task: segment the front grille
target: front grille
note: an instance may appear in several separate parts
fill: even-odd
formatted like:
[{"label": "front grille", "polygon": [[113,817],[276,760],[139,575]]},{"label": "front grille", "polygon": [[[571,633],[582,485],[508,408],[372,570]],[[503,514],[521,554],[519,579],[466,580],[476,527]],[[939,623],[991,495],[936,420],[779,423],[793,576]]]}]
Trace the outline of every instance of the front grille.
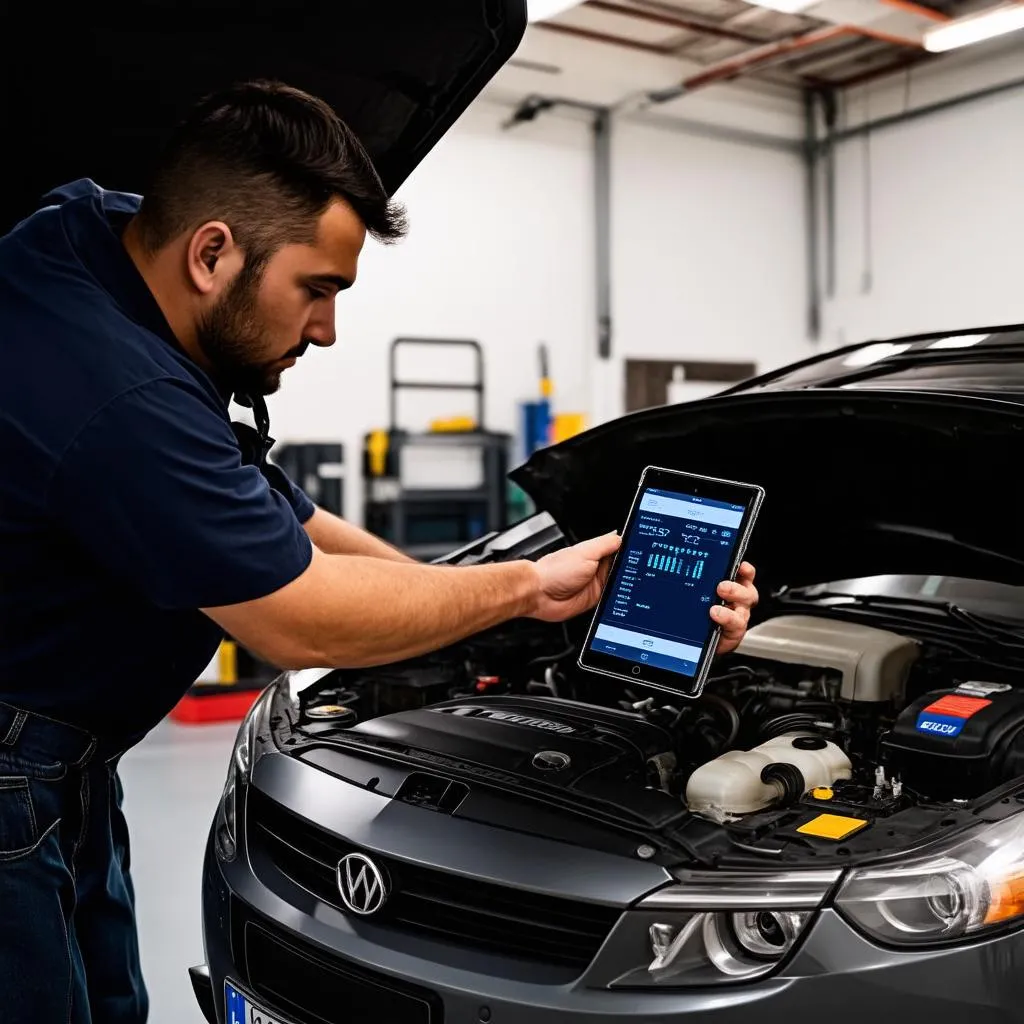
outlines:
[{"label": "front grille", "polygon": [[443,1024],[443,1007],[436,993],[364,969],[327,953],[291,935],[285,935],[272,923],[236,908],[233,922],[244,950],[244,967],[253,996],[268,1003],[267,1008],[280,1011],[312,1024],[329,1024],[340,1019],[339,1012],[347,1024]]},{"label": "front grille", "polygon": [[[545,896],[372,855],[391,877],[392,892],[384,908],[372,920],[410,932],[424,934],[457,944],[535,962],[579,968],[589,965],[620,914],[616,909],[561,898]],[[337,864],[343,856],[360,849],[305,821],[257,790],[250,790],[248,809],[249,842],[264,851],[279,871],[326,903],[345,911],[337,887]]]}]

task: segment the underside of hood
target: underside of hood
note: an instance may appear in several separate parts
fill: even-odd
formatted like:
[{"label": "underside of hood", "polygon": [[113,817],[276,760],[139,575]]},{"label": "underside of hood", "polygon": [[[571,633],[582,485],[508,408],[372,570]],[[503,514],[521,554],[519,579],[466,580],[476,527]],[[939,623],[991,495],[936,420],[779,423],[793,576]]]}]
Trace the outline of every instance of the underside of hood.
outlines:
[{"label": "underside of hood", "polygon": [[632,414],[537,453],[512,478],[575,539],[622,527],[644,466],[651,465],[757,483],[766,489],[766,499],[749,551],[763,589],[888,573],[958,576],[1024,585],[1024,534],[1018,474],[1024,463],[1024,410],[1012,403],[955,395],[829,390],[725,396]]},{"label": "underside of hood", "polygon": [[526,0],[244,0],[212,0],[195,7],[172,0],[137,0],[132,4],[77,8],[58,17],[48,5],[18,5],[17,30],[11,22],[0,46],[1,148],[8,154],[0,212],[0,234],[36,207],[41,196],[64,182],[88,176],[107,189],[142,192],[160,142],[196,99],[240,80],[273,78],[312,92],[330,103],[368,149],[389,192],[393,193],[518,47],[526,26]]}]

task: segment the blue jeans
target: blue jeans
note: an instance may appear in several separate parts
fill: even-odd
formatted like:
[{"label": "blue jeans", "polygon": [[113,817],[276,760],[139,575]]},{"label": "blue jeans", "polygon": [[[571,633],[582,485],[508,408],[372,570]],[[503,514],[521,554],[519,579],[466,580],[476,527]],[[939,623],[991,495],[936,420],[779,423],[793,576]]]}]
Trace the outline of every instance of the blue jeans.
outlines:
[{"label": "blue jeans", "polygon": [[74,727],[0,703],[0,1014],[5,1024],[144,1024],[149,1005],[140,967],[126,823],[121,810],[122,792],[116,769],[120,753],[106,752],[93,736]]}]

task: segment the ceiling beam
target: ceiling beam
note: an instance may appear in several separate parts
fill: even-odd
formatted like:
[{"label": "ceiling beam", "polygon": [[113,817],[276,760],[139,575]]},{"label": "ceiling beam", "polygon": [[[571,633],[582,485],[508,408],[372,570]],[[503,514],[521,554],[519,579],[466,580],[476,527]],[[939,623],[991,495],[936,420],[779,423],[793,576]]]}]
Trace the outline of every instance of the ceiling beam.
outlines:
[{"label": "ceiling beam", "polygon": [[661,13],[657,11],[625,6],[608,0],[586,0],[584,7],[591,9],[621,15],[648,22],[686,30],[712,37],[751,44],[763,43],[764,39],[701,20],[674,14]]},{"label": "ceiling beam", "polygon": [[555,21],[542,21],[534,23],[534,27],[547,31],[573,36],[593,41],[656,54],[662,56],[672,56],[675,47],[650,43],[621,36],[559,23]]}]

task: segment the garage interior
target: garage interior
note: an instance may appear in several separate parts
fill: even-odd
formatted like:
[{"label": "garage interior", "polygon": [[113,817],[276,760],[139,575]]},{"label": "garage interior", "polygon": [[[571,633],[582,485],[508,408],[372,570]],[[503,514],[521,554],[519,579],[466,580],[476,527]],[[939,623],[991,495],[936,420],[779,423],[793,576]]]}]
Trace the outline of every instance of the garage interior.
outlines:
[{"label": "garage interior", "polygon": [[[857,342],[1024,323],[1020,244],[1024,236],[1024,29],[961,45],[938,35],[984,14],[992,0],[581,0],[530,0],[530,24],[519,49],[398,191],[409,212],[410,237],[398,246],[366,245],[357,286],[338,301],[338,344],[291,368],[269,403],[277,462],[319,503],[427,560],[528,515],[532,503],[505,475],[539,449],[638,410],[703,399],[750,377]],[[227,639],[182,706],[123,761],[143,961],[155,1024],[202,1023],[186,968],[204,961],[199,896],[203,853],[241,715],[277,672]]]}]

